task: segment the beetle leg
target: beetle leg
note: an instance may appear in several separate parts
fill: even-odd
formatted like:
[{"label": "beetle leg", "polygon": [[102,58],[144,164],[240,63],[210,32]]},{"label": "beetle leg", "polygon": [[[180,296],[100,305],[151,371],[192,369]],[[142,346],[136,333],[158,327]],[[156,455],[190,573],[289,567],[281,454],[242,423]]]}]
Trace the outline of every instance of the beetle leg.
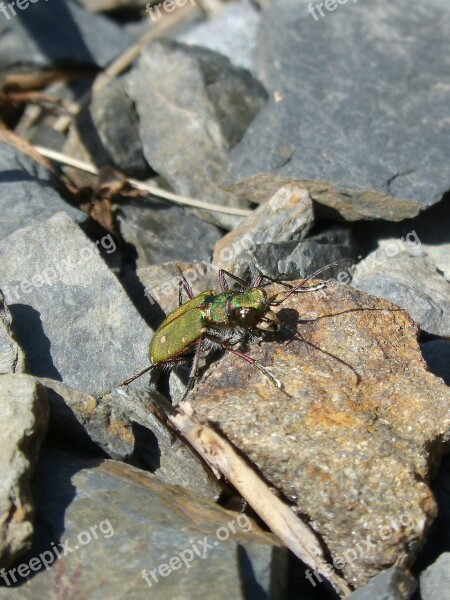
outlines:
[{"label": "beetle leg", "polygon": [[225,279],[225,275],[226,275],[233,279],[243,287],[243,289],[249,289],[250,286],[249,286],[248,282],[247,282],[242,279],[223,269],[219,269],[219,281],[223,291],[228,291],[229,287],[228,284]]},{"label": "beetle leg", "polygon": [[139,372],[127,379],[117,384],[112,388],[103,392],[98,396],[97,395],[97,399],[100,399],[112,392],[113,389],[118,387],[122,387],[126,386],[149,371],[154,367],[157,366],[152,364],[143,370]]},{"label": "beetle leg", "polygon": [[184,275],[179,265],[177,263],[177,267],[180,272],[181,276],[181,279],[179,283],[179,306],[181,306],[183,302],[182,299],[182,293],[183,287],[189,299],[193,299],[194,298],[194,294],[192,289],[190,285]]},{"label": "beetle leg", "polygon": [[223,349],[234,354],[253,366],[259,369],[277,388],[282,390],[282,385],[280,381],[267,369],[260,362],[245,354],[229,347],[225,344],[221,344]]}]

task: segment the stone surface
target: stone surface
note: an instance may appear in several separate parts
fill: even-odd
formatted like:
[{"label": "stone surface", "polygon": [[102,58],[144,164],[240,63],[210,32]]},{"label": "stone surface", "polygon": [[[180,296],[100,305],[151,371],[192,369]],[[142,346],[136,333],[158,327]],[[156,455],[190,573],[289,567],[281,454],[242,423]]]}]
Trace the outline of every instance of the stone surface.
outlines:
[{"label": "stone surface", "polygon": [[233,259],[244,250],[252,249],[255,245],[267,242],[276,243],[295,239],[300,240],[306,237],[314,223],[314,217],[311,197],[307,190],[291,185],[287,185],[277,191],[270,200],[259,207],[236,228],[218,241],[215,247],[213,261],[218,266],[231,270]]},{"label": "stone surface", "polygon": [[83,221],[86,217],[85,213],[73,207],[62,199],[54,188],[55,182],[51,174],[45,169],[26,156],[20,153],[10,146],[5,144],[0,144],[0,184],[1,188],[0,205],[2,217],[0,221],[0,240],[20,228],[47,220],[57,212],[64,211],[77,221]]},{"label": "stone surface", "polygon": [[53,380],[41,378],[40,382],[47,387],[50,409],[50,435],[59,442],[70,443],[90,452],[103,453],[107,456],[150,471],[162,482],[181,486],[188,489],[197,495],[215,500],[219,497],[222,488],[217,480],[193,451],[162,424],[152,413],[148,397],[136,391],[123,392],[118,396],[109,395],[99,400],[82,392],[68,388]]},{"label": "stone surface", "polygon": [[450,386],[450,342],[446,340],[436,339],[421,344],[421,348],[424,359],[426,362],[430,371],[435,375],[442,378],[447,385]]},{"label": "stone surface", "polygon": [[128,48],[132,43],[132,39],[110,20],[105,17],[89,13],[77,4],[68,0],[57,0],[53,2],[30,3],[26,9],[17,10],[17,17],[13,17],[7,7],[8,19],[1,15],[2,27],[0,38],[0,69],[7,69],[19,71],[54,68],[61,66],[84,68],[89,67],[104,67]]},{"label": "stone surface", "polygon": [[11,322],[12,320],[10,312],[4,301],[4,297],[0,289],[0,374],[17,373],[22,373],[25,369],[25,356],[22,350],[14,338],[11,328]]},{"label": "stone surface", "polygon": [[341,221],[379,220],[400,221],[417,216],[422,208],[417,201],[396,199],[386,194],[372,190],[353,190],[335,186],[326,181],[307,179],[295,179],[283,177],[272,173],[261,173],[245,178],[239,182],[229,185],[226,189],[240,198],[259,204],[266,202],[282,187],[289,184],[308,190],[313,201],[316,218],[321,219],[331,219]]},{"label": "stone surface", "polygon": [[450,336],[450,283],[437,272],[432,264],[424,257],[411,255],[405,251],[392,255],[383,247],[370,254],[356,266],[353,276],[352,285],[356,288],[389,300],[407,311],[420,326],[423,331],[437,335]]},{"label": "stone surface", "polygon": [[349,600],[409,600],[412,596],[417,586],[417,581],[407,572],[401,569],[392,566],[391,568],[377,575],[365,586],[354,592],[349,596]]},{"label": "stone surface", "polygon": [[[345,259],[355,259],[357,254],[356,245],[350,230],[336,226],[325,230],[302,241],[295,241],[276,243],[266,243],[258,244],[251,249],[238,255],[232,264],[232,272],[250,282],[260,272],[276,279],[290,280],[311,275],[317,270],[335,261]],[[349,283],[351,279],[351,271],[348,270],[350,265],[344,263],[327,269],[320,277],[325,279],[336,278],[342,283]]]},{"label": "stone surface", "polygon": [[1,456],[0,469],[2,473],[0,487],[0,566],[5,567],[30,547],[33,530],[33,500],[31,495],[30,484],[41,443],[47,429],[48,409],[46,393],[44,388],[27,375],[0,375],[0,401],[2,416],[0,427],[0,436]]},{"label": "stone surface", "polygon": [[450,587],[450,552],[445,552],[435,562],[423,572],[420,577],[420,591],[422,600],[447,600],[448,598]]},{"label": "stone surface", "polygon": [[324,10],[324,17],[310,15],[307,7],[316,7],[307,0],[274,0],[263,14],[254,56],[260,76],[272,99],[252,123],[240,144],[232,150],[230,181],[236,182],[247,176],[269,171],[288,178],[325,180],[343,187],[374,190],[401,199],[417,200],[423,207],[435,203],[450,189],[449,140],[447,129],[449,114],[448,57],[450,49],[450,8],[447,0],[432,0],[425,4],[419,0],[370,0],[342,5],[335,3],[333,11]]},{"label": "stone surface", "polygon": [[[46,222],[22,229],[12,234],[0,244],[0,285],[13,317],[14,332],[27,356],[29,373],[62,381],[68,385],[92,393],[98,393],[148,365],[147,351],[151,330],[139,315],[117,280],[100,257],[97,248],[65,213],[60,213]],[[109,234],[96,241],[97,245],[110,253],[117,248]]]},{"label": "stone surface", "polygon": [[176,39],[189,45],[202,46],[226,56],[235,66],[245,68],[252,72],[253,68],[253,60],[252,56],[258,27],[260,20],[260,13],[255,6],[247,0],[241,1],[232,0],[223,5],[221,11],[213,17],[193,26],[187,31],[177,35]]},{"label": "stone surface", "polygon": [[182,208],[157,199],[139,199],[138,201],[121,204],[118,219],[121,233],[124,239],[135,247],[138,255],[137,266],[142,267],[176,260],[187,261],[210,259],[215,244],[222,235],[221,231],[214,225],[205,222],[196,216],[187,212]]},{"label": "stone surface", "polygon": [[[436,466],[450,437],[450,392],[443,382],[427,371],[417,341],[418,329],[407,314],[387,301],[371,297],[348,286],[329,283],[325,289],[288,298],[278,310],[282,330],[260,344],[249,344],[248,354],[270,369],[283,385],[285,392],[274,387],[263,374],[235,356],[228,354],[210,368],[188,398],[198,418],[212,422],[255,464],[265,478],[291,501],[322,538],[333,560],[351,585],[359,587],[388,566],[409,564],[418,552],[430,523],[436,515],[436,506],[428,485],[430,469]],[[298,329],[300,339],[292,339]]]},{"label": "stone surface", "polygon": [[[232,66],[225,57],[203,48],[192,47],[168,41],[158,41],[149,45],[143,50],[137,63],[125,80],[127,92],[135,102],[140,121],[140,133],[146,159],[152,168],[162,176],[177,193],[198,198],[217,204],[236,204],[234,196],[222,190],[217,183],[228,161],[228,150],[240,140],[250,122],[265,103],[266,95],[262,86],[245,71]],[[217,214],[215,218],[226,222],[225,217]]]},{"label": "stone surface", "polygon": [[[44,455],[39,465],[35,493],[40,527],[32,551],[20,561],[24,564],[46,551],[50,568],[36,573],[17,589],[0,588],[0,598],[25,600],[63,595],[90,600],[100,597],[117,600],[129,597],[138,600],[155,596],[159,599],[200,600],[211,595],[211,586],[214,585],[214,598],[221,600],[279,598],[285,585],[286,552],[270,534],[264,533],[245,515],[225,510],[208,501],[198,499],[178,487],[162,485],[150,475],[130,466],[110,460],[103,461],[82,459],[65,454],[52,452]],[[66,541],[71,551],[56,561],[54,547],[60,549]],[[192,549],[198,545],[199,553],[203,554],[205,537],[210,546],[202,558]],[[168,562],[184,551],[185,562],[172,560],[173,571]],[[150,571],[161,568],[162,575],[157,571],[153,580]],[[142,577],[143,569],[147,575],[149,584]],[[236,534],[231,534],[230,527],[235,528]],[[97,535],[95,540],[92,527]]]}]

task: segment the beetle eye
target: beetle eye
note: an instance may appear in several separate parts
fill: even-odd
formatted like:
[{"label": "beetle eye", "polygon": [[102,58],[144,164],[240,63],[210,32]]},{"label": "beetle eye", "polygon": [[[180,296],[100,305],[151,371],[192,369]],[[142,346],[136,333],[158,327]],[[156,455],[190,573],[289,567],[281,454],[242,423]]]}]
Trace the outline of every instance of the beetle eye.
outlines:
[{"label": "beetle eye", "polygon": [[248,324],[251,325],[258,321],[259,319],[258,311],[254,308],[248,307],[238,309],[239,320],[244,324]]}]

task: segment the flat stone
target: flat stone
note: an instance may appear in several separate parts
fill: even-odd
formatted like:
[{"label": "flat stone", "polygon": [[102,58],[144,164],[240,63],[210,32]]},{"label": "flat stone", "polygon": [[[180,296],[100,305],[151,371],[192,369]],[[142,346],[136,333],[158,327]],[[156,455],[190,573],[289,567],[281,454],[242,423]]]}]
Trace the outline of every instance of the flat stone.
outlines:
[{"label": "flat stone", "polygon": [[99,255],[98,245],[110,254],[118,248],[109,233],[93,244],[66,214],[60,213],[45,222],[16,231],[0,243],[0,285],[13,317],[14,333],[27,356],[29,373],[62,381],[69,386],[94,394],[110,388],[113,383],[124,379],[148,365],[147,353],[151,330],[137,312],[116,278]]},{"label": "flat stone", "polygon": [[445,552],[429,567],[420,575],[420,584],[421,600],[447,600],[450,587],[450,552]]},{"label": "flat stone", "polygon": [[247,69],[252,73],[253,67],[253,61],[252,57],[261,13],[251,2],[244,0],[243,2],[232,0],[221,7],[220,12],[200,23],[192,25],[188,31],[176,35],[176,39],[189,45],[201,46],[219,53],[227,57],[233,65]]},{"label": "flat stone", "polygon": [[19,345],[14,338],[11,328],[12,317],[8,308],[4,301],[4,297],[0,289],[0,374],[17,373],[23,373],[25,369],[25,356]]},{"label": "flat stone", "polygon": [[104,67],[126,50],[133,42],[132,38],[108,18],[90,13],[74,2],[63,0],[57,2],[48,2],[30,3],[25,9],[19,10],[16,3],[17,18],[11,14],[10,3],[5,9],[9,16],[2,14],[2,31],[0,37],[0,69],[16,70],[17,71],[56,68],[61,66],[82,68],[91,67]]},{"label": "flat stone", "polygon": [[227,186],[226,189],[240,198],[259,204],[266,202],[282,187],[289,184],[308,190],[313,201],[316,217],[320,220],[350,221],[371,220],[379,220],[400,221],[417,216],[421,209],[420,203],[412,200],[402,200],[381,192],[373,190],[365,190],[349,189],[334,185],[327,181],[308,179],[296,179],[284,177],[273,173],[259,173]]},{"label": "flat stone", "polygon": [[389,300],[407,311],[420,326],[423,331],[436,335],[450,336],[450,283],[438,273],[432,263],[422,256],[415,256],[405,251],[392,255],[386,251],[387,247],[382,247],[370,254],[356,266],[351,284],[356,288]]},{"label": "flat stone", "polygon": [[270,200],[259,207],[237,227],[219,240],[215,247],[213,261],[218,266],[231,270],[233,259],[242,251],[252,249],[257,244],[268,242],[274,243],[287,241],[295,239],[300,240],[306,237],[314,223],[314,216],[311,198],[307,190],[291,185],[286,185],[277,191]]},{"label": "flat stone", "polygon": [[48,409],[45,388],[26,375],[0,375],[0,402],[2,413],[0,428],[0,443],[2,450],[0,457],[0,467],[2,475],[0,482],[0,566],[5,567],[30,548],[33,531],[33,522],[34,504],[30,487],[41,444],[47,429]]},{"label": "flat stone", "polygon": [[138,255],[137,266],[140,267],[178,260],[182,261],[209,260],[212,255],[215,243],[222,237],[222,232],[214,225],[206,222],[181,208],[156,199],[151,200],[141,199],[137,202],[121,203],[118,218],[121,233],[124,239],[135,247]]},{"label": "flat stone", "polygon": [[[319,535],[328,549],[335,568],[340,569],[349,583],[357,589],[391,565],[408,566],[418,552],[430,524],[436,515],[436,505],[428,485],[430,469],[435,468],[450,436],[450,391],[441,380],[427,371],[417,341],[418,328],[406,313],[386,300],[377,299],[347,286],[331,282],[324,289],[290,297],[278,309],[281,331],[261,343],[249,343],[247,353],[267,367],[283,385],[285,392],[272,385],[265,375],[234,355],[227,354],[210,368],[188,398],[198,420],[212,422],[258,469],[266,480],[283,494]],[[280,293],[284,289],[278,286],[271,289]]]},{"label": "flat stone", "polygon": [[222,486],[193,451],[162,424],[151,411],[151,407],[145,394],[141,394],[137,391],[122,392],[119,396],[108,395],[100,400],[82,392],[67,387],[53,380],[41,377],[40,381],[47,389],[50,408],[50,420],[49,433],[53,439],[65,444],[69,443],[84,450],[98,454],[102,451],[107,457],[122,461],[150,471],[162,482],[181,486],[202,497],[217,500],[222,490]]},{"label": "flat stone", "polygon": [[[240,140],[251,121],[265,103],[266,94],[263,88],[247,71],[232,66],[226,58],[205,48],[193,47],[166,40],[154,42],[144,48],[137,63],[125,79],[127,92],[135,102],[140,121],[140,133],[146,159],[152,168],[164,178],[177,193],[218,204],[237,205],[235,197],[221,189],[217,182],[228,161],[228,150]],[[225,216],[217,214],[213,218],[226,222]],[[233,223],[237,220],[228,218]]]},{"label": "flat stone", "polygon": [[18,229],[44,221],[58,212],[64,211],[77,221],[81,222],[86,219],[86,214],[67,203],[55,190],[55,179],[47,170],[13,148],[9,145],[0,143],[0,183],[2,192],[0,196],[0,207],[2,215],[0,222],[0,241]]},{"label": "flat stone", "polygon": [[396,567],[392,567],[377,575],[366,585],[353,593],[349,596],[349,600],[409,600],[412,596],[417,587],[417,581],[407,572]]},{"label": "flat stone", "polygon": [[[212,581],[214,586],[214,597],[220,600],[268,597],[272,591],[276,598],[285,586],[287,550],[280,547],[274,537],[261,531],[246,515],[224,510],[211,502],[199,499],[178,487],[161,484],[150,475],[128,465],[109,460],[87,460],[61,453],[47,452],[41,459],[36,479],[37,520],[41,525],[30,553],[21,560],[22,564],[28,564],[32,557],[38,557],[45,551],[50,568],[36,573],[18,588],[0,588],[0,597],[10,600],[52,597],[64,590],[79,598],[99,597],[118,600],[129,596],[136,600],[147,599],[154,594],[160,599],[189,598],[196,600],[210,596]],[[56,551],[66,541],[71,551],[56,560]],[[204,550],[204,541],[210,545]],[[143,577],[144,569],[147,581]]]},{"label": "flat stone", "polygon": [[259,74],[271,97],[270,101],[249,127],[241,143],[233,149],[230,176],[232,182],[263,172],[275,172],[282,177],[323,180],[351,189],[373,190],[401,199],[417,201],[424,207],[437,202],[450,188],[449,139],[445,125],[449,118],[450,93],[447,58],[450,51],[450,8],[447,0],[432,0],[425,5],[419,0],[370,0],[342,5],[331,2],[333,14],[325,9],[321,18],[315,4],[305,0],[274,0],[263,13],[255,53]]}]

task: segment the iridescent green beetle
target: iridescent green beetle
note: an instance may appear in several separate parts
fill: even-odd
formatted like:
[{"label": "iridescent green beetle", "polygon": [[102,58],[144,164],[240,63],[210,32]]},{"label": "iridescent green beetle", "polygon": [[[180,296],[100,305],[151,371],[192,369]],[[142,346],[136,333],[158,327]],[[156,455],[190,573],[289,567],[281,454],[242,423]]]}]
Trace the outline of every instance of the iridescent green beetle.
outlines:
[{"label": "iridescent green beetle", "polygon": [[[127,385],[153,368],[160,366],[172,367],[179,364],[185,364],[193,358],[187,391],[191,389],[198,375],[199,361],[204,350],[221,349],[236,355],[264,373],[276,387],[282,388],[281,383],[269,370],[256,360],[234,348],[249,337],[266,332],[276,332],[279,327],[276,315],[271,307],[278,307],[294,293],[313,291],[323,288],[327,283],[305,288],[306,282],[331,267],[349,261],[345,259],[331,263],[318,270],[303,280],[301,284],[295,287],[262,274],[258,275],[251,285],[225,270],[219,270],[220,294],[210,289],[195,296],[188,282],[180,270],[181,276],[179,287],[179,307],[165,318],[155,333],[150,343],[149,350],[150,365],[142,371],[120,383],[118,387]],[[281,299],[269,298],[265,290],[261,285],[264,279],[271,282],[280,284],[289,289]],[[235,280],[241,287],[237,290],[230,290],[225,276]],[[183,304],[183,289],[188,297],[188,301]]]}]

